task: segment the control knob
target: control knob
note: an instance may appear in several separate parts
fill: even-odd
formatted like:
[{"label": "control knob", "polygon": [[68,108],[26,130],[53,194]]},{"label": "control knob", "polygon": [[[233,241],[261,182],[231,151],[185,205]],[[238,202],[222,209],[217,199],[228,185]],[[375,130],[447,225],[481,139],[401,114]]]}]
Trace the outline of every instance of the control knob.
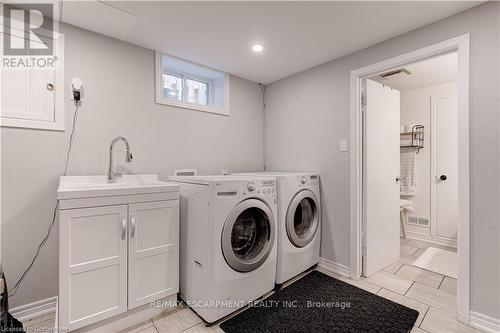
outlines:
[{"label": "control knob", "polygon": [[249,192],[253,192],[256,188],[256,187],[255,183],[251,182],[250,181],[247,185],[247,189]]}]

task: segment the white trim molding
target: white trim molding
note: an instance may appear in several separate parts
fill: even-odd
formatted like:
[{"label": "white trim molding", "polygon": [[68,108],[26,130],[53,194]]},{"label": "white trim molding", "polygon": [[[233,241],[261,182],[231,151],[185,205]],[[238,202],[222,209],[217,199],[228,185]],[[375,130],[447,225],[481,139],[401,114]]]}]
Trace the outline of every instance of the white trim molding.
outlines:
[{"label": "white trim molding", "polygon": [[352,279],[359,279],[361,272],[361,242],[363,215],[363,172],[362,143],[361,84],[363,79],[380,73],[387,70],[451,52],[458,52],[457,100],[458,110],[458,161],[458,204],[459,208],[458,231],[458,262],[457,309],[458,319],[465,323],[469,323],[470,291],[470,228],[469,221],[470,217],[469,164],[469,33],[450,39],[370,65],[354,70],[350,72],[350,105],[349,122],[350,154],[349,159],[350,209],[350,263]]},{"label": "white trim molding", "polygon": [[474,328],[490,333],[500,333],[500,320],[477,312],[471,311],[470,314],[470,321],[469,325]]},{"label": "white trim molding", "polygon": [[49,298],[44,299],[31,303],[13,308],[10,312],[15,318],[23,322],[49,314],[56,313],[58,304],[58,296],[54,296]]},{"label": "white trim molding", "polygon": [[423,241],[440,246],[443,246],[456,249],[457,247],[457,240],[442,237],[426,235],[420,234],[412,231],[406,230],[406,238],[409,239],[414,239],[419,241]]},{"label": "white trim molding", "polygon": [[318,264],[318,268],[334,274],[348,278],[350,277],[350,269],[349,267],[332,261],[321,257]]}]

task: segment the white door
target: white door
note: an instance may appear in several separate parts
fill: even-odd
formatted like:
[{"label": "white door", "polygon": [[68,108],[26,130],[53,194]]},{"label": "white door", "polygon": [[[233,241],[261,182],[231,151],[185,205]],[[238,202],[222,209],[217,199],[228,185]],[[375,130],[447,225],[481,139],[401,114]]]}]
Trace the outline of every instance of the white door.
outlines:
[{"label": "white door", "polygon": [[432,179],[435,196],[434,209],[434,221],[431,221],[432,231],[434,235],[453,239],[457,239],[458,207],[458,201],[457,192],[458,180],[457,151],[458,149],[457,99],[455,94],[439,96],[432,97],[431,103],[432,107],[433,133],[435,151],[433,152],[432,156],[435,162],[433,165],[433,175]]},{"label": "white door", "polygon": [[366,99],[366,106],[364,114],[364,129],[363,146],[364,162],[363,167],[364,176],[363,180],[364,192],[364,220],[363,253],[363,276],[369,276],[381,270],[399,259],[400,235],[399,208],[399,184],[396,180],[399,176],[400,160],[399,136],[400,120],[400,93],[396,90],[371,80],[367,79],[365,87]]},{"label": "white door", "polygon": [[129,204],[129,253],[128,308],[130,309],[178,292],[179,280],[178,275],[179,253],[179,200],[165,201]]},{"label": "white door", "polygon": [[127,303],[127,205],[117,205],[104,207],[62,210],[60,212],[60,255],[59,308],[60,326],[73,330],[126,311]]}]

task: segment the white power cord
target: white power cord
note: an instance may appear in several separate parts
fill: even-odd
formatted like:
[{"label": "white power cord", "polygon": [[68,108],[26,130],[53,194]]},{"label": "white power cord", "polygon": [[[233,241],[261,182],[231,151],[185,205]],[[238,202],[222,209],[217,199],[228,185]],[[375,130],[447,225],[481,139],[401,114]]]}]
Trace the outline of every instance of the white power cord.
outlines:
[{"label": "white power cord", "polygon": [[[57,199],[54,209],[53,208],[52,220],[50,225],[45,236],[39,245],[38,244],[37,250],[30,264],[26,269],[18,280],[14,285],[8,292],[8,296],[10,297],[14,296],[17,292],[21,284],[27,276],[31,270],[39,256],[40,252],[42,248],[46,243],[48,239],[55,224],[57,212],[59,202]],[[63,176],[66,176],[69,164],[70,156],[73,143],[77,120],[78,120],[78,102],[75,101],[75,109],[73,117],[72,130],[70,135],[68,149],[66,154],[66,158],[64,171]]]}]

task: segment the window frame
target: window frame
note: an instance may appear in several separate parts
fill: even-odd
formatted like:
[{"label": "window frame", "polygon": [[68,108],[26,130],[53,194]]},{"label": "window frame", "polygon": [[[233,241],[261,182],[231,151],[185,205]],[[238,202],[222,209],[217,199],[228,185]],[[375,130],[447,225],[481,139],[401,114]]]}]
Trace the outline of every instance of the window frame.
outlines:
[{"label": "window frame", "polygon": [[[215,90],[213,81],[190,73],[186,73],[170,69],[164,70],[162,63],[162,57],[165,56],[171,57],[173,56],[156,51],[155,54],[155,95],[156,103],[159,104],[186,109],[211,113],[228,116],[230,115],[229,106],[229,95],[230,75],[224,72],[220,72],[224,75],[224,85],[223,89],[224,99],[224,105],[221,107],[213,105]],[[185,79],[190,79],[204,83],[207,83],[209,88],[207,99],[208,105],[197,104],[184,101],[184,87]],[[176,100],[163,96],[163,74],[168,74],[182,77],[183,87],[182,91],[183,91],[182,101]],[[197,64],[195,65],[199,66],[211,69],[211,68]],[[181,61],[190,62],[185,60]]]},{"label": "window frame", "polygon": [[[181,81],[182,86],[181,89],[181,101],[183,101],[184,89],[184,78],[182,75],[169,71],[162,71],[161,75],[162,85],[162,96],[166,98],[170,98],[169,97],[165,97],[164,92],[165,88],[164,84],[164,80],[163,76],[172,76],[180,79]],[[172,98],[169,99],[172,99],[174,101],[179,101]]]},{"label": "window frame", "polygon": [[[212,102],[211,100],[213,95],[213,80],[208,79],[188,73],[179,71],[167,70],[162,70],[162,74],[168,75],[180,78],[182,82],[182,92],[181,101],[187,103],[195,105],[205,106],[210,107]],[[207,105],[202,104],[189,102],[185,100],[185,96],[186,80],[190,80],[195,81],[206,84],[208,88],[207,91]],[[163,93],[162,96],[168,99],[170,98],[163,96]],[[175,102],[177,100],[171,99]],[[163,75],[162,78],[163,81]]]}]

